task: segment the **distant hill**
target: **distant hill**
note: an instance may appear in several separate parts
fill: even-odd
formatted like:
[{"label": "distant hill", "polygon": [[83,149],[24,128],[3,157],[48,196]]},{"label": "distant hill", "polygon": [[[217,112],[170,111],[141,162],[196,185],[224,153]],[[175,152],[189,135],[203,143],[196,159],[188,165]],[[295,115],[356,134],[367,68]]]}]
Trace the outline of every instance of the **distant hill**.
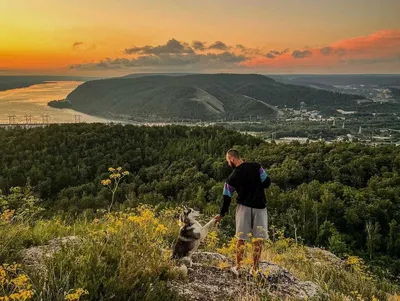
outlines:
[{"label": "distant hill", "polygon": [[302,85],[306,86],[313,85],[319,86],[324,89],[332,89],[334,85],[365,85],[369,86],[372,85],[385,87],[390,86],[400,86],[400,75],[396,74],[391,75],[377,74],[356,74],[352,75],[268,75],[272,78],[276,80],[281,82]]},{"label": "distant hill", "polygon": [[136,74],[131,74],[121,77],[122,78],[135,78],[149,76],[181,76],[190,75],[194,75],[194,73],[134,73]]},{"label": "distant hill", "polygon": [[258,115],[267,118],[272,118],[280,113],[279,108],[289,107],[298,108],[303,101],[308,108],[324,108],[339,107],[343,108],[350,104],[355,104],[354,100],[362,98],[356,95],[348,95],[299,86],[281,83],[262,75],[247,74],[243,75],[235,74],[197,74],[195,75],[173,76],[152,75],[133,78],[118,78],[90,81],[81,85],[68,95],[67,99],[71,104],[73,109],[89,114],[105,117],[121,118],[174,119],[207,119],[230,118],[240,119]]},{"label": "distant hill", "polygon": [[80,81],[93,80],[94,78],[83,77],[69,76],[0,76],[0,91],[2,91],[19,88],[30,87],[28,86],[39,84],[50,81]]}]

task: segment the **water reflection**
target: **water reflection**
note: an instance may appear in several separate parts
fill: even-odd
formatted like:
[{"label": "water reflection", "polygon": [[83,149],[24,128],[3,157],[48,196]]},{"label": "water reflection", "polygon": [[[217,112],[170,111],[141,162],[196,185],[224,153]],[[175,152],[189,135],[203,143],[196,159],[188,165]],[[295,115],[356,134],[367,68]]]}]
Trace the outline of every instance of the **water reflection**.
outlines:
[{"label": "water reflection", "polygon": [[32,120],[33,123],[40,123],[44,120],[53,123],[64,123],[73,122],[77,119],[83,122],[108,122],[107,120],[87,115],[68,109],[55,109],[47,106],[48,101],[63,99],[78,86],[83,83],[76,81],[61,81],[57,82],[49,82],[24,88],[13,89],[5,91],[0,91],[0,123],[9,123],[10,118],[17,123],[26,123],[27,120]]}]

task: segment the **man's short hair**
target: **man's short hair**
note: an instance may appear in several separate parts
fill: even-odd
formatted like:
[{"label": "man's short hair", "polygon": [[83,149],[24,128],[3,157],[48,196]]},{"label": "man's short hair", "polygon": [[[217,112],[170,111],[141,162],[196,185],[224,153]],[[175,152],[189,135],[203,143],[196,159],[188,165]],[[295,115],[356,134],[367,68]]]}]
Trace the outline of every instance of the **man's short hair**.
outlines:
[{"label": "man's short hair", "polygon": [[240,159],[240,155],[238,151],[239,150],[233,149],[229,149],[227,152],[228,155],[237,159]]}]

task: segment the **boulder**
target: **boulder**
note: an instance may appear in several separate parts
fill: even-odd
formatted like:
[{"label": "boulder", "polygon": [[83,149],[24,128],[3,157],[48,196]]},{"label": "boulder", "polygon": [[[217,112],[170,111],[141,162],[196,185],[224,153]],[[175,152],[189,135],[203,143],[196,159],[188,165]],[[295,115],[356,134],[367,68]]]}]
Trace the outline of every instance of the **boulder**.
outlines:
[{"label": "boulder", "polygon": [[193,266],[189,268],[187,277],[183,280],[175,280],[171,282],[171,286],[183,297],[188,300],[198,301],[215,300],[258,300],[260,296],[267,296],[274,297],[278,300],[306,300],[317,299],[324,294],[319,286],[312,282],[303,282],[298,279],[286,269],[270,262],[260,262],[260,274],[255,278],[247,271],[241,271],[238,278],[231,272],[229,267],[225,268],[219,268],[215,266],[216,262],[229,264],[230,267],[232,264],[226,257],[218,253],[202,252],[198,252],[193,255]]},{"label": "boulder", "polygon": [[56,238],[51,240],[45,245],[37,246],[26,249],[22,252],[22,261],[24,265],[29,266],[34,266],[38,268],[43,267],[43,261],[47,258],[51,258],[55,253],[59,252],[62,248],[64,246],[81,242],[81,238],[74,236],[66,236],[68,237]]}]

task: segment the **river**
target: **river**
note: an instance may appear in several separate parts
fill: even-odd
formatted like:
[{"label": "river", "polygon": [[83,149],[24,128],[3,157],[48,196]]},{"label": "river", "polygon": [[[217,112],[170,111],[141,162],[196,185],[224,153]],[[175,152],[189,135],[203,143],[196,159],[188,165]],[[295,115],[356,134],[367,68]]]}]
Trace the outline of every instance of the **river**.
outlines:
[{"label": "river", "polygon": [[[0,91],[0,124],[5,123],[9,123],[10,119],[14,122],[22,124],[27,122],[37,123],[41,123],[45,120],[50,123],[70,123],[77,121],[90,123],[95,122],[108,122],[107,120],[91,116],[68,109],[57,109],[49,107],[47,103],[52,100],[58,100],[66,98],[67,95],[83,82],[76,81],[59,81],[55,82],[47,82],[42,84],[38,84],[25,88],[12,89],[4,91]],[[16,116],[10,118],[9,116]]]}]

